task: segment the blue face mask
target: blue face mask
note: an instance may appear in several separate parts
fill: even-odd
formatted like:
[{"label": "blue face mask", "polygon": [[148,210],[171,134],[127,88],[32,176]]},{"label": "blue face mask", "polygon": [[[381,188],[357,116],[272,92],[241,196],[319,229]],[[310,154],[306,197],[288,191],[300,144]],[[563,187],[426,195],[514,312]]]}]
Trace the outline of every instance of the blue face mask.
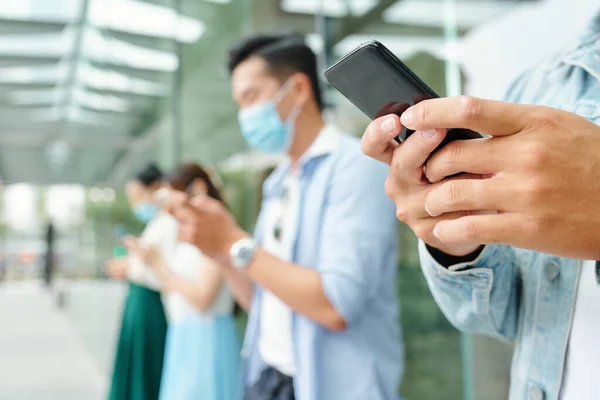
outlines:
[{"label": "blue face mask", "polygon": [[144,202],[136,206],[133,210],[134,214],[138,220],[145,224],[151,221],[158,213],[158,208],[153,204],[148,202]]},{"label": "blue face mask", "polygon": [[239,111],[238,118],[242,134],[250,147],[257,150],[267,153],[279,154],[287,152],[292,143],[294,128],[294,123],[300,111],[301,106],[294,107],[286,121],[283,122],[277,110],[277,104],[287,92],[288,86],[286,82],[275,96],[270,100],[265,101]]}]

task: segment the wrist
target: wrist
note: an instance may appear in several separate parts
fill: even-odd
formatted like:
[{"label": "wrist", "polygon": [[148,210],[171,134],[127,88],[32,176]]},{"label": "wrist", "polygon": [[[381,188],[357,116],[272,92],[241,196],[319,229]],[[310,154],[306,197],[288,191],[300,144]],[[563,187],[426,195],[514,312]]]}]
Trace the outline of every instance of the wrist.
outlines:
[{"label": "wrist", "polygon": [[452,266],[465,263],[471,263],[475,261],[479,256],[485,247],[482,244],[474,249],[471,246],[471,251],[467,253],[462,253],[468,249],[463,249],[459,252],[455,251],[457,249],[450,249],[456,254],[449,253],[445,250],[438,247],[433,247],[427,244],[425,244],[427,250],[431,256],[437,263],[446,268],[452,267]]},{"label": "wrist", "polygon": [[228,261],[232,268],[237,271],[245,271],[252,263],[256,257],[258,247],[254,240],[250,236],[245,236],[233,243],[230,249]]},{"label": "wrist", "polygon": [[224,241],[223,246],[221,252],[221,256],[225,258],[226,260],[230,260],[230,254],[232,246],[239,241],[243,239],[251,238],[251,235],[239,228],[237,228],[230,233]]},{"label": "wrist", "polygon": [[444,253],[449,256],[456,257],[463,257],[468,256],[476,252],[484,246],[480,244],[474,245],[467,245],[455,246],[445,245],[438,243],[434,245],[427,244],[428,247],[433,248],[440,252]]}]

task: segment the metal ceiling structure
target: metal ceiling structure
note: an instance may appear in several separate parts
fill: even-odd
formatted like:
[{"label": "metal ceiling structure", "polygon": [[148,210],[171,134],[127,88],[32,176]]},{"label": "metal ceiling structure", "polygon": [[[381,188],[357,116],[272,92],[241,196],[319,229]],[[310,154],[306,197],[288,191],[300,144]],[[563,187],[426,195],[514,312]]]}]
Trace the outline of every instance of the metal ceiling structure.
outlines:
[{"label": "metal ceiling structure", "polygon": [[[334,52],[339,52],[368,36],[384,36],[405,46],[422,47],[425,43],[437,44],[444,35],[443,21],[435,9],[442,6],[441,0],[63,0],[0,0],[0,176],[4,183],[27,182],[38,184],[77,183],[88,185],[116,185],[121,183],[132,168],[157,156],[173,137],[157,137],[174,128],[183,130],[180,146],[184,157],[218,162],[243,149],[223,63],[226,48],[244,32],[252,30],[261,32],[296,31],[315,37],[316,15],[322,10],[329,17],[330,45]],[[456,0],[465,18],[458,20],[459,34],[464,34],[474,23],[500,13],[519,2],[515,0]],[[177,99],[183,113],[182,121],[173,125],[173,74],[179,69],[178,44],[185,46],[182,94]],[[182,9],[197,18],[181,15],[174,10],[183,3]]]},{"label": "metal ceiling structure", "polygon": [[120,153],[128,150],[134,133],[138,132],[160,100],[170,94],[170,76],[178,67],[179,60],[172,51],[174,40],[194,44],[204,32],[203,22],[178,15],[168,6],[149,2],[129,0],[1,0],[0,5],[0,175],[5,183],[19,182],[46,183],[76,183],[91,184],[101,181]]}]

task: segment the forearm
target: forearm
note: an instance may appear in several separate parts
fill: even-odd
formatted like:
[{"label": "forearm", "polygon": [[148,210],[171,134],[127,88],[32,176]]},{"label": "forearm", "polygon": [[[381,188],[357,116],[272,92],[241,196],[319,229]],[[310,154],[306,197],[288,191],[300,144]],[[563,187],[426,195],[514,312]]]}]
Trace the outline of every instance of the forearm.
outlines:
[{"label": "forearm", "polygon": [[208,311],[215,301],[218,290],[208,290],[197,282],[190,281],[170,271],[169,276],[161,277],[165,290],[178,293],[184,297],[187,301],[197,309],[202,312]]},{"label": "forearm", "polygon": [[204,276],[197,281],[187,279],[170,270],[162,259],[154,261],[154,267],[158,277],[165,291],[179,293],[186,300],[201,312],[207,311],[214,303],[219,292],[222,282],[219,271],[210,271]]},{"label": "forearm", "polygon": [[248,276],[255,282],[272,293],[293,310],[313,320],[327,328],[334,331],[343,330],[347,324],[325,295],[320,275],[317,271],[301,267],[284,261],[259,248],[254,259],[247,269]]},{"label": "forearm", "polygon": [[249,277],[243,272],[237,270],[231,265],[227,264],[222,266],[223,274],[230,288],[237,303],[247,312],[248,312],[251,306],[253,293],[253,284]]}]

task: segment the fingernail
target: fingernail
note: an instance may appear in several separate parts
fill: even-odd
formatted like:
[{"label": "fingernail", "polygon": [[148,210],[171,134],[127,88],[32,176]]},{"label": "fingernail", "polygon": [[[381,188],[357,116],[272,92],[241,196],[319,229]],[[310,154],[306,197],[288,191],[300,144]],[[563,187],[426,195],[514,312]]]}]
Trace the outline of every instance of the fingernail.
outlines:
[{"label": "fingernail", "polygon": [[433,230],[433,233],[435,237],[439,239],[438,224],[436,224]]},{"label": "fingernail", "polygon": [[426,202],[424,205],[425,210],[429,215],[430,216],[434,217],[435,215],[434,216],[428,208],[428,206]]},{"label": "fingernail", "polygon": [[435,134],[435,132],[432,128],[431,130],[427,130],[421,131],[421,134],[423,138],[428,139],[432,138]]},{"label": "fingernail", "polygon": [[412,126],[413,109],[412,108],[408,108],[401,116],[401,122],[405,127],[409,127]]},{"label": "fingernail", "polygon": [[429,210],[428,211],[427,203],[425,203],[424,206],[425,211],[431,216],[431,214]]},{"label": "fingernail", "polygon": [[390,133],[396,130],[396,122],[394,118],[392,117],[387,117],[382,121],[380,125],[380,129],[385,133]]}]

